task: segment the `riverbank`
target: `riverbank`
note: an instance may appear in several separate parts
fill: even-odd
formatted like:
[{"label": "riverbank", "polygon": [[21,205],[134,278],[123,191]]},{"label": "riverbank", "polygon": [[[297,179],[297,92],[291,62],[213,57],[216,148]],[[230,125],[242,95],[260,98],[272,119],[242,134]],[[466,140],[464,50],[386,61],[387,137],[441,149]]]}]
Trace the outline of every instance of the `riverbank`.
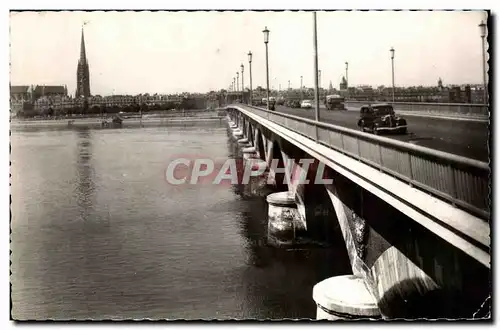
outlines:
[{"label": "riverbank", "polygon": [[[44,120],[22,121],[11,121],[10,126],[11,130],[27,128],[104,128],[102,124],[104,120],[95,118],[81,118],[83,119],[63,120]],[[184,125],[188,124],[193,125],[206,122],[211,122],[220,123],[225,117],[213,116],[204,116],[202,117],[196,117],[150,118],[135,118],[125,119],[119,127],[125,128],[127,127],[171,125],[177,124]],[[110,124],[109,128],[117,127]]]}]

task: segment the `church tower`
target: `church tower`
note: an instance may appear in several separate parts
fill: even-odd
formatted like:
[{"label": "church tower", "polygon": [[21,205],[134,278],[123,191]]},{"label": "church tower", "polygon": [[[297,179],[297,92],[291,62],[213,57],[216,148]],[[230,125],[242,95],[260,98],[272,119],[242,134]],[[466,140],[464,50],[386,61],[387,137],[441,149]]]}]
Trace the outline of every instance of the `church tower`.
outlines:
[{"label": "church tower", "polygon": [[90,89],[89,68],[88,63],[86,57],[85,45],[84,34],[83,28],[82,27],[81,42],[80,57],[78,61],[77,70],[77,83],[76,96],[77,98],[82,97],[90,97]]}]

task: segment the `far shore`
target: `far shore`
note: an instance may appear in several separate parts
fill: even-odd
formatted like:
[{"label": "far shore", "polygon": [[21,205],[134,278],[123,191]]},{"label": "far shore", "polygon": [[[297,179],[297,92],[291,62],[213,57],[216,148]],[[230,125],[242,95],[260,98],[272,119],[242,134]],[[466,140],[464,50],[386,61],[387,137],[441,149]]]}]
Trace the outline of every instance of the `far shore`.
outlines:
[{"label": "far shore", "polygon": [[[113,126],[111,122],[113,116],[109,116],[105,118],[97,117],[65,118],[51,119],[51,118],[23,120],[12,119],[10,123],[11,129],[24,128],[50,128],[65,127],[69,128],[76,127],[101,128],[108,128],[119,127],[121,126]],[[216,111],[210,111],[216,113],[210,114],[200,114],[202,113],[190,116],[169,116],[153,117],[143,116],[142,118],[138,117],[126,118],[122,121],[121,127],[130,127],[171,124],[194,124],[204,122],[220,122],[226,117],[224,116],[218,115]],[[106,127],[103,124],[106,120],[110,125]]]}]

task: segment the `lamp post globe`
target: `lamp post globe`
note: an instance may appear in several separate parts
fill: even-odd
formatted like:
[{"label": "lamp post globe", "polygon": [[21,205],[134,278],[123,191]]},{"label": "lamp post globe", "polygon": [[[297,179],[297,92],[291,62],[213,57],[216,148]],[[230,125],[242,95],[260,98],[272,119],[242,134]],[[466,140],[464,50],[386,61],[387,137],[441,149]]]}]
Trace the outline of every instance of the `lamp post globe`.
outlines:
[{"label": "lamp post globe", "polygon": [[270,32],[267,28],[266,26],[264,30],[263,29],[264,37],[264,43],[266,43],[266,45],[269,41],[269,32]]},{"label": "lamp post globe", "polygon": [[484,21],[481,21],[480,25],[479,23],[480,33],[480,34],[483,39],[486,35],[486,23],[485,25]]}]

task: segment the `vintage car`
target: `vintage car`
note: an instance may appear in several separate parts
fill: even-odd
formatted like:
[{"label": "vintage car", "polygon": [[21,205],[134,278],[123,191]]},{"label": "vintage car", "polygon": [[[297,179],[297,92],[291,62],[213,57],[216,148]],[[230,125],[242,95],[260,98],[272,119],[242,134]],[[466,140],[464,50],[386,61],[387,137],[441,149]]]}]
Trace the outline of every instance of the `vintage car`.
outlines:
[{"label": "vintage car", "polygon": [[252,99],[252,105],[255,106],[262,106],[266,104],[260,99]]},{"label": "vintage car", "polygon": [[328,110],[335,110],[333,109],[345,110],[344,99],[344,98],[339,95],[327,95],[325,101],[325,105]]},{"label": "vintage car", "polygon": [[310,100],[303,100],[301,103],[300,107],[303,108],[312,108],[312,101]]},{"label": "vintage car", "polygon": [[300,102],[299,100],[289,99],[285,101],[285,105],[286,107],[295,108],[300,108]]},{"label": "vintage car", "polygon": [[358,126],[364,131],[368,131],[377,134],[384,132],[392,132],[405,134],[407,131],[407,123],[405,119],[396,115],[391,104],[382,103],[382,104],[363,105],[360,110],[360,117],[358,121]]},{"label": "vintage car", "polygon": [[[276,104],[277,102],[275,97],[269,97],[269,110],[275,111]],[[263,106],[267,107],[267,98],[262,98]]]}]

